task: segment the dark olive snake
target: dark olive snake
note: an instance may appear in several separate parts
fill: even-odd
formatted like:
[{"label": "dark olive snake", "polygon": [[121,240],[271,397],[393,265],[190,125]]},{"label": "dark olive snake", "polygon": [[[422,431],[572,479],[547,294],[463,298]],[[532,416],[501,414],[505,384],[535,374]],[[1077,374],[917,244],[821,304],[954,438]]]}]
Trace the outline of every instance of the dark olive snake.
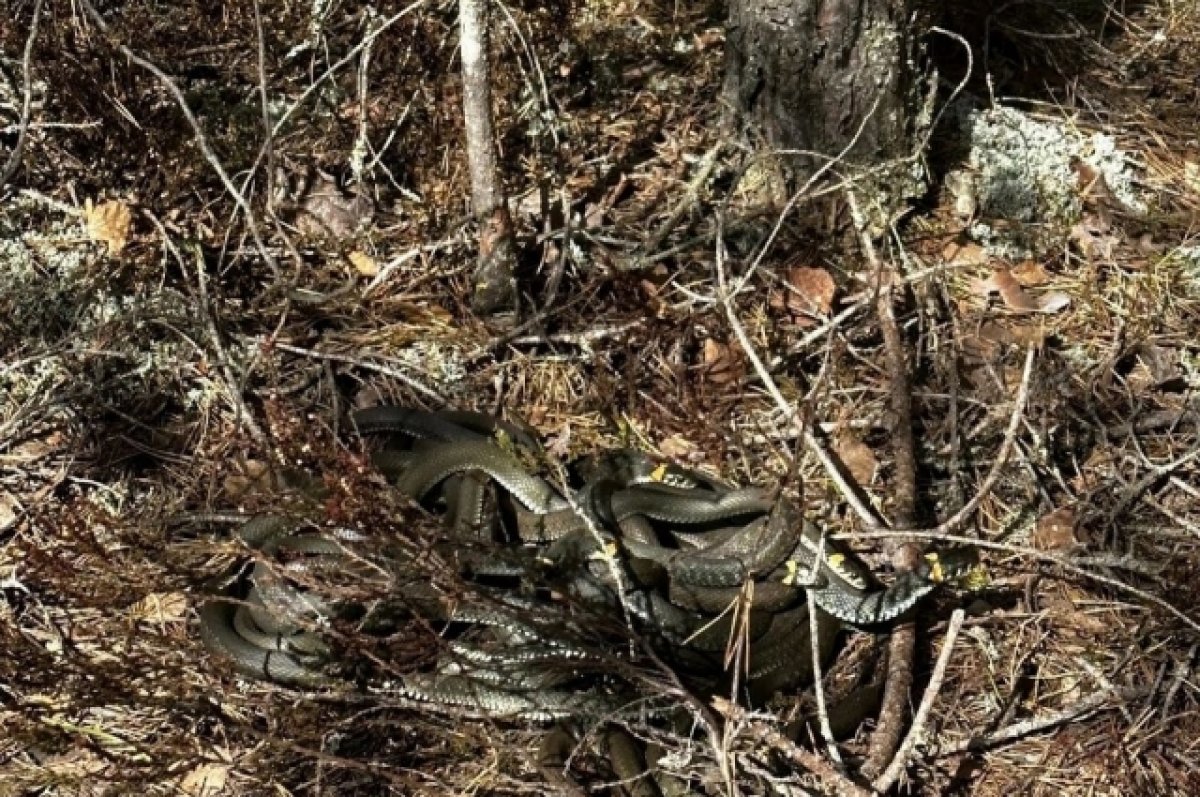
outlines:
[{"label": "dark olive snake", "polygon": [[[676,663],[700,670],[719,660],[735,629],[734,613],[727,610],[739,601],[745,604],[750,655],[744,685],[755,703],[812,678],[807,592],[817,605],[818,653],[827,660],[841,627],[882,625],[906,613],[941,583],[959,577],[976,563],[970,549],[931,554],[920,569],[900,574],[887,589],[878,587],[867,567],[827,538],[789,502],[757,488],[737,488],[635,451],[620,450],[576,464],[583,483],[571,501],[530,471],[544,454],[535,436],[522,426],[468,411],[427,412],[395,407],[379,407],[355,413],[353,421],[360,434],[385,438],[388,444],[371,455],[400,493],[446,514],[447,539],[439,547],[465,574],[556,579],[566,596],[592,606],[625,607]],[[409,609],[431,620],[480,630],[448,645],[435,672],[409,674],[390,686],[394,693],[422,705],[490,717],[546,721],[583,714],[606,715],[630,697],[593,684],[581,690],[570,687],[575,669],[587,663],[588,650],[522,620],[537,606],[508,595],[480,605],[445,601],[417,572],[402,591]],[[246,675],[308,688],[328,687],[338,682],[324,670],[333,654],[319,631],[338,606],[289,583],[288,568],[270,563],[280,553],[346,562],[349,543],[275,515],[248,521],[238,534],[257,557],[242,597],[215,596],[201,607],[201,633],[208,648],[228,657]],[[412,567],[401,559],[380,566],[400,578]],[[506,551],[530,550],[506,563]],[[622,582],[613,582],[614,562]]]}]

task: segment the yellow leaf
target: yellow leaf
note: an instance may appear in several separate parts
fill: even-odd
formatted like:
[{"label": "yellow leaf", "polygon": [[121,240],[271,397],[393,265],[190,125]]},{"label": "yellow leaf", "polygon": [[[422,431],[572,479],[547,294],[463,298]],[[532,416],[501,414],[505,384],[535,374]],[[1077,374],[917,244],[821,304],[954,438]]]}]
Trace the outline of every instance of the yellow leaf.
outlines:
[{"label": "yellow leaf", "polygon": [[108,201],[95,206],[89,198],[85,204],[83,213],[88,235],[92,240],[106,244],[109,256],[115,257],[121,253],[127,243],[132,214],[128,206],[118,201]]},{"label": "yellow leaf", "polygon": [[215,797],[225,791],[229,772],[231,768],[229,764],[211,763],[204,763],[190,771],[181,779],[180,788],[184,793],[193,797]]},{"label": "yellow leaf", "polygon": [[379,274],[379,268],[378,264],[371,256],[360,250],[355,250],[347,256],[348,259],[360,275],[368,277],[373,277]]},{"label": "yellow leaf", "polygon": [[165,593],[150,593],[133,605],[129,610],[131,615],[134,619],[160,623],[184,619],[188,605],[187,596],[181,592],[167,592]]}]

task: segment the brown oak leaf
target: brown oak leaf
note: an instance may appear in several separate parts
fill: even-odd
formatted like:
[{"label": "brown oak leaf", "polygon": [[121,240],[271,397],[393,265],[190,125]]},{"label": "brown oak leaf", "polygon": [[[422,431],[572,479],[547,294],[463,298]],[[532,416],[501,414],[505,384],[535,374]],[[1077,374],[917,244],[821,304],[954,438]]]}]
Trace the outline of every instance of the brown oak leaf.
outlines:
[{"label": "brown oak leaf", "polygon": [[788,269],[784,283],[785,289],[783,296],[777,295],[772,298],[771,304],[774,309],[786,309],[800,326],[811,326],[816,324],[814,317],[827,317],[831,311],[833,299],[836,294],[836,284],[828,271],[820,268],[796,267]]},{"label": "brown oak leaf", "polygon": [[90,198],[85,203],[83,214],[88,235],[92,240],[106,244],[110,258],[119,255],[127,243],[132,217],[131,209],[124,203],[117,201],[107,201],[95,206]]}]

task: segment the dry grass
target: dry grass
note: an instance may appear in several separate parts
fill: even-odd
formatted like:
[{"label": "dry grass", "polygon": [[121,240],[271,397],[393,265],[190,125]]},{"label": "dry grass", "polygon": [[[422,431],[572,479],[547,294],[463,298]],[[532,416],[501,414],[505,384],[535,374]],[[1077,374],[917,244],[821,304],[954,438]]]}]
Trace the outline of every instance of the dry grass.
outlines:
[{"label": "dry grass", "polygon": [[[496,37],[503,148],[510,186],[550,185],[549,213],[517,213],[527,252],[523,279],[539,307],[549,271],[565,261],[561,290],[542,323],[499,338],[466,314],[471,237],[462,230],[466,177],[461,155],[452,3],[402,18],[372,51],[368,96],[359,97],[352,65],[273,140],[276,162],[346,172],[363,113],[375,148],[393,136],[368,176],[379,208],[369,229],[345,241],[306,239],[263,223],[288,286],[277,284],[162,85],[106,47],[94,27],[65,7],[44,21],[34,52],[36,103],[20,185],[74,207],[87,198],[121,198],[135,209],[132,239],[118,259],[85,240],[73,215],[28,193],[0,211],[0,794],[529,794],[545,789],[530,763],[540,735],[532,729],[416,712],[372,692],[312,696],[234,678],[200,646],[193,610],[202,587],[240,554],[219,530],[179,533],[166,520],[180,510],[298,507],[297,473],[326,486],[331,498],[305,511],[392,542],[412,539],[422,520],[378,484],[344,423],[348,407],[375,400],[507,409],[530,420],[564,457],[632,442],[740,481],[787,482],[814,516],[847,534],[860,528],[816,462],[807,458],[753,375],[713,294],[712,217],[738,164],[724,164],[662,248],[679,247],[654,270],[615,271],[670,213],[716,135],[721,19],[682,9],[534,4],[512,11],[538,65],[506,21]],[[1081,566],[1149,592],[1199,620],[1200,466],[1192,460],[1155,472],[1197,444],[1200,163],[1195,75],[1200,73],[1200,19],[1191,5],[1166,2],[1111,16],[1103,53],[1036,82],[1011,49],[1025,30],[1012,18],[998,59],[1038,115],[1110,135],[1137,160],[1146,215],[1114,221],[1115,255],[1092,258],[1069,242],[1039,258],[1048,279],[1033,290],[1067,293],[1070,309],[1048,316],[1014,314],[971,289],[996,263],[956,267],[943,254],[962,231],[942,204],[924,209],[901,233],[911,284],[901,322],[912,346],[923,513],[931,522],[948,516],[974,493],[1000,446],[1027,341],[1040,342],[1031,400],[1002,480],[964,533],[1014,548],[986,553],[994,584],[974,598],[931,721],[901,787],[907,794],[1193,794],[1200,791],[1196,632],[1149,601],[1029,556],[1028,546],[1101,558]],[[790,224],[735,306],[786,397],[825,428],[886,516],[891,482],[886,366],[859,251]],[[239,186],[262,141],[252,7],[131,5],[109,21],[123,42],[173,73]],[[305,4],[266,10],[267,70],[273,94],[293,98],[365,35],[358,17],[329,20],[320,48],[284,57],[308,30]],[[834,314],[865,296],[865,305],[801,347],[813,325],[784,308],[788,267],[825,268],[840,286]],[[363,686],[413,662],[424,636],[344,642],[364,660]],[[702,793],[726,793],[708,742],[699,733],[663,739]],[[745,794],[765,792],[770,761],[747,734],[728,744]],[[929,671],[953,594],[924,611],[920,673]],[[967,741],[1058,712],[1063,722],[963,753]],[[367,251],[388,275],[376,285],[353,271],[342,255]],[[562,242],[559,189],[589,223]],[[0,29],[4,55],[22,52],[23,24]],[[1056,510],[1071,521],[1067,538],[1038,522]],[[267,180],[261,168],[248,189],[261,213]],[[600,783],[608,774],[586,753],[579,772]],[[1045,68],[1044,42],[1035,38],[1027,66]],[[331,296],[323,302],[286,300],[294,288]],[[877,539],[854,543],[875,564]]]}]

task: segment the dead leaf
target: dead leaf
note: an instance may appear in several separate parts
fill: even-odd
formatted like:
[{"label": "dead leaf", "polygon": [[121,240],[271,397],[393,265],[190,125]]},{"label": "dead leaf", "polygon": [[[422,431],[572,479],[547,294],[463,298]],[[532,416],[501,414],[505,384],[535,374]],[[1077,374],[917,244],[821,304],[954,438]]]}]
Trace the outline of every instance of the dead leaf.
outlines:
[{"label": "dead leaf", "polygon": [[1037,308],[1037,304],[1023,289],[1007,267],[997,267],[989,278],[975,282],[974,291],[981,296],[987,296],[994,292],[999,293],[1006,307],[1017,312],[1034,312]]},{"label": "dead leaf", "polygon": [[661,288],[659,284],[649,279],[644,279],[639,282],[639,286],[646,298],[647,307],[653,314],[656,318],[661,319],[666,318],[669,313],[669,305],[660,298]]},{"label": "dead leaf", "polygon": [[224,480],[224,489],[229,498],[235,500],[253,492],[265,491],[272,488],[272,474],[266,463],[254,460],[248,460],[241,467],[230,472]]},{"label": "dead leaf", "polygon": [[786,309],[800,326],[813,326],[816,322],[813,316],[826,317],[831,313],[833,299],[836,293],[836,285],[831,275],[824,268],[796,267],[788,269],[785,281],[785,294],[772,297],[771,306],[776,309]]},{"label": "dead leaf", "polygon": [[1141,346],[1138,350],[1135,371],[1142,370],[1147,378],[1141,386],[1152,386],[1160,389],[1174,386],[1177,382],[1181,388],[1186,385],[1186,378],[1179,349],[1175,347],[1149,343]]},{"label": "dead leaf", "polygon": [[122,252],[127,242],[132,218],[132,213],[128,206],[118,201],[108,201],[95,206],[90,198],[85,203],[83,215],[90,240],[105,243],[110,257],[116,257]]},{"label": "dead leaf", "polygon": [[965,335],[960,342],[961,350],[964,358],[968,361],[992,361],[999,355],[1001,348],[997,341],[988,335],[983,334],[982,329],[978,335]]},{"label": "dead leaf", "polygon": [[[567,457],[570,452],[570,447],[572,439],[571,428],[569,424],[563,424],[560,430],[557,434],[550,436],[547,440],[545,446],[547,454],[554,457],[563,458]],[[545,413],[544,411],[538,414],[541,416],[540,420],[544,420]]]},{"label": "dead leaf", "polygon": [[1040,348],[1044,345],[1049,332],[1042,324],[1018,324],[1011,325],[1008,329],[1008,336],[1011,343],[1022,347],[1033,346]]},{"label": "dead leaf", "polygon": [[187,596],[181,592],[164,592],[162,593],[150,593],[130,607],[129,612],[133,620],[142,620],[155,623],[162,623],[181,620],[185,618],[189,604]]},{"label": "dead leaf", "polygon": [[1071,302],[1071,297],[1063,291],[1052,291],[1040,295],[1037,300],[1038,308],[1041,312],[1051,314],[1060,312],[1070,306]]},{"label": "dead leaf", "polygon": [[983,247],[976,243],[970,242],[962,245],[952,241],[942,250],[942,258],[948,265],[963,266],[985,265],[989,259]]},{"label": "dead leaf", "polygon": [[864,487],[869,486],[874,482],[879,466],[878,460],[871,448],[851,433],[845,432],[838,435],[834,444],[834,450],[851,475],[859,485]]},{"label": "dead leaf", "polygon": [[18,500],[6,491],[0,494],[0,530],[6,529],[15,522],[18,516],[21,506]]},{"label": "dead leaf", "polygon": [[[1044,344],[1047,334],[1045,328],[1040,324],[1030,324],[1014,323],[1002,324],[989,321],[981,325],[978,332],[978,339],[996,344],[1028,346],[1032,345],[1040,347]],[[999,353],[999,346],[994,346],[991,350],[993,354]]]},{"label": "dead leaf", "polygon": [[1135,248],[1140,254],[1148,256],[1160,254],[1160,247],[1155,241],[1151,232],[1145,232],[1140,235],[1135,243]]},{"label": "dead leaf", "polygon": [[1070,296],[1062,292],[1050,292],[1035,298],[1027,293],[1008,267],[998,267],[988,279],[974,282],[973,289],[978,295],[986,296],[994,292],[999,293],[1006,307],[1010,310],[1020,313],[1038,312],[1051,313],[1059,312],[1069,306],[1071,301]]},{"label": "dead leaf", "polygon": [[1082,199],[1088,203],[1094,203],[1100,206],[1117,207],[1121,204],[1108,185],[1103,173],[1091,165],[1080,159],[1074,159],[1071,165],[1076,174],[1077,180],[1077,188]]},{"label": "dead leaf", "polygon": [[1074,550],[1082,545],[1076,534],[1076,516],[1073,507],[1062,507],[1047,514],[1038,519],[1031,540],[1034,547],[1039,550],[1061,552]]},{"label": "dead leaf", "polygon": [[305,236],[316,238],[331,236],[339,241],[349,238],[372,218],[373,204],[365,193],[346,194],[340,189],[334,179],[324,174],[318,174],[319,179],[311,182],[298,204],[295,226]]},{"label": "dead leaf", "polygon": [[180,781],[180,790],[191,797],[214,797],[226,791],[229,774],[232,768],[229,764],[211,762],[202,764],[188,772]]},{"label": "dead leaf", "polygon": [[77,747],[61,754],[53,754],[43,757],[39,761],[39,767],[48,773],[58,778],[78,781],[84,783],[89,782],[90,778],[99,776],[106,768],[107,764],[98,755],[87,749]]},{"label": "dead leaf", "polygon": [[662,440],[659,445],[659,449],[665,457],[687,461],[697,449],[696,445],[679,435],[672,435]]},{"label": "dead leaf", "polygon": [[1071,228],[1069,235],[1070,241],[1075,244],[1085,257],[1099,259],[1105,261],[1112,261],[1119,239],[1115,236],[1108,234],[1111,226],[1102,219],[1092,214],[1088,214]]},{"label": "dead leaf", "polygon": [[378,275],[380,269],[378,263],[368,254],[359,250],[353,250],[347,257],[351,264],[360,275],[367,277],[373,277]]},{"label": "dead leaf", "polygon": [[1050,281],[1050,277],[1041,263],[1033,260],[1026,260],[1012,268],[1012,275],[1022,286],[1031,287],[1043,285]]},{"label": "dead leaf", "polygon": [[743,371],[741,358],[738,353],[725,344],[710,338],[705,338],[703,347],[701,368],[707,378],[715,384],[720,385],[729,384],[740,379]]},{"label": "dead leaf", "polygon": [[1086,492],[1098,489],[1113,478],[1114,468],[1117,458],[1111,446],[1098,446],[1093,449],[1079,469],[1078,473],[1070,482],[1071,487],[1078,492]]}]

